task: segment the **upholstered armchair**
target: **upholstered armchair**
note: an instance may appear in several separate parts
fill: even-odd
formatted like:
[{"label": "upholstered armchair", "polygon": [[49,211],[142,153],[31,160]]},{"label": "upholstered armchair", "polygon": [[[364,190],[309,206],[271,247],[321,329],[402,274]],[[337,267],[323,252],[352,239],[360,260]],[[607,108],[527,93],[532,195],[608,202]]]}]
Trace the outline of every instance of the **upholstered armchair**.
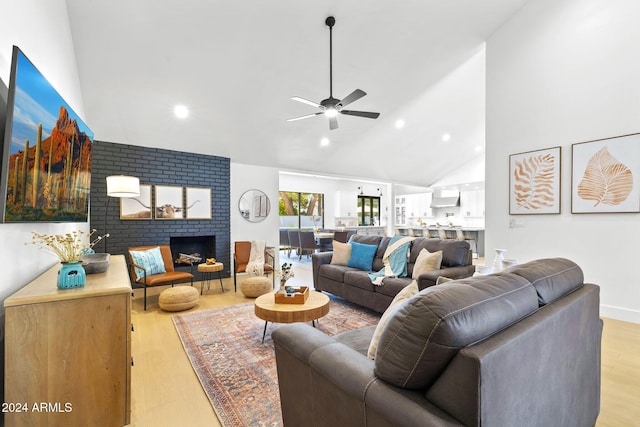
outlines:
[{"label": "upholstered armchair", "polygon": [[[237,291],[237,273],[246,273],[247,264],[249,263],[251,251],[251,241],[236,241],[234,245],[233,263],[234,279],[234,291]],[[265,258],[264,269],[265,274],[273,273],[274,269],[273,265],[275,260],[265,248],[264,260]],[[275,275],[272,274],[272,280],[275,287]]]},{"label": "upholstered armchair", "polygon": [[144,310],[147,310],[147,288],[152,286],[173,285],[174,283],[189,280],[192,287],[194,274],[187,272],[175,271],[173,259],[169,245],[154,245],[148,246],[129,247],[127,261],[128,259],[130,277],[135,287],[144,288]]}]

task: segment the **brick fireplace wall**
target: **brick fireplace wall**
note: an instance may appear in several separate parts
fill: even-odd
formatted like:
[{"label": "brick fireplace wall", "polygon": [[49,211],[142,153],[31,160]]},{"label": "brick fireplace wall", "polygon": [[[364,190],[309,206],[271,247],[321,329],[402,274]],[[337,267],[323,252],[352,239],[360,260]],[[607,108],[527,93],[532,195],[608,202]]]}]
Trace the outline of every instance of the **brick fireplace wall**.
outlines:
[{"label": "brick fireplace wall", "polygon": [[[90,204],[90,227],[102,235],[106,227],[109,234],[106,251],[112,254],[125,254],[128,246],[168,244],[171,236],[180,236],[215,235],[216,259],[224,263],[226,271],[222,272],[223,277],[229,277],[231,268],[230,251],[230,158],[98,141],[94,141]],[[207,220],[178,219],[174,220],[120,220],[120,199],[106,196],[106,177],[111,175],[129,175],[139,177],[140,184],[204,188],[212,188],[212,218]],[[95,248],[96,252],[105,252],[105,246],[101,241]]]}]

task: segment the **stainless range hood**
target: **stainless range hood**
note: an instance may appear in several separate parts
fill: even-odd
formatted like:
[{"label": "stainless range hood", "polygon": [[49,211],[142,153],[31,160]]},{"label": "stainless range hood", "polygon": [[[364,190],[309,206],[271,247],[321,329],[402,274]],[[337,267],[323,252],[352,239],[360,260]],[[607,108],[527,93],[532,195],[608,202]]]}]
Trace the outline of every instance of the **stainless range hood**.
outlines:
[{"label": "stainless range hood", "polygon": [[459,195],[452,197],[436,197],[434,196],[431,203],[430,208],[437,208],[456,207],[460,207],[460,199]]}]

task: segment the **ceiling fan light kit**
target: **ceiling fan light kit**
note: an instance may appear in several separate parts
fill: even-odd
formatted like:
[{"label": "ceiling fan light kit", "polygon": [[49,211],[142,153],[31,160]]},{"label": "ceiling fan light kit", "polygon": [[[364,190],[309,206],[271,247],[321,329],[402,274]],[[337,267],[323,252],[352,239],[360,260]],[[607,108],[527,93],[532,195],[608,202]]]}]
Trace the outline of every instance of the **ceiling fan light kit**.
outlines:
[{"label": "ceiling fan light kit", "polygon": [[337,115],[341,114],[367,118],[374,119],[378,118],[381,113],[372,112],[349,110],[344,110],[344,107],[358,100],[367,94],[358,88],[341,100],[333,97],[332,92],[332,29],[335,24],[335,18],[331,16],[325,19],[325,24],[329,27],[330,33],[330,67],[329,78],[330,93],[329,97],[318,103],[296,96],[290,99],[313,106],[320,109],[322,111],[315,113],[289,119],[286,121],[295,121],[312,117],[324,114],[329,120],[330,130],[338,129]]}]

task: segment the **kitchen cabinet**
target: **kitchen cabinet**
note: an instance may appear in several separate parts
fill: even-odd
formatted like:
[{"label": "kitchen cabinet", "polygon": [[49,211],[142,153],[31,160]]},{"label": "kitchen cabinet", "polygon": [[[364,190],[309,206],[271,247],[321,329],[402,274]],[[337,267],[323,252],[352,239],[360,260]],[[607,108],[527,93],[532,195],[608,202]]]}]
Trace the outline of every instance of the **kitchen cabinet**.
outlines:
[{"label": "kitchen cabinet", "polygon": [[468,218],[480,218],[484,217],[485,205],[485,190],[468,190],[460,192],[460,209],[463,217]]},{"label": "kitchen cabinet", "polygon": [[5,390],[4,403],[23,406],[21,412],[9,411],[4,414],[6,426],[52,426],[56,425],[111,426],[122,426],[130,423],[131,391],[131,288],[124,255],[111,256],[110,265],[105,273],[88,275],[86,285],[80,288],[58,289],[56,283],[59,264],[54,266],[5,300]]},{"label": "kitchen cabinet", "polygon": [[422,193],[418,194],[411,194],[396,197],[396,225],[416,225],[420,217],[425,223],[427,218],[433,217],[433,213],[431,207],[432,193]]}]

